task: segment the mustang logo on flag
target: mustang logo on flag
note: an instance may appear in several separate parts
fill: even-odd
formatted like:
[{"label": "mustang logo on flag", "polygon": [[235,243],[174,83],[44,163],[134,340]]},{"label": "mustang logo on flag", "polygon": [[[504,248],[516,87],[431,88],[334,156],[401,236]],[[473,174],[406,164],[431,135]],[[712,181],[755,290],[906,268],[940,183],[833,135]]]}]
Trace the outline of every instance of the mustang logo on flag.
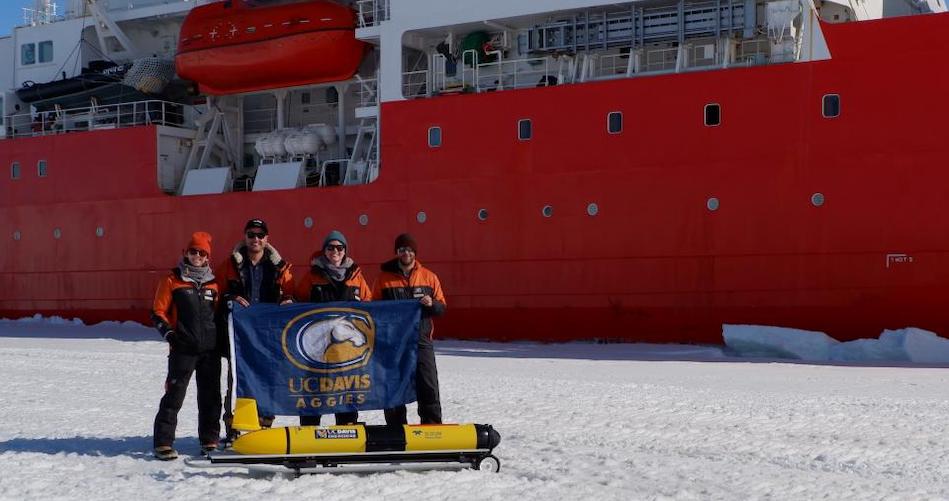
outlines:
[{"label": "mustang logo on flag", "polygon": [[235,305],[230,322],[231,358],[234,362],[234,395],[238,398],[254,399],[260,415],[312,415],[389,408],[416,401],[415,378],[420,311],[417,301],[382,301],[284,305],[260,304],[245,308]]}]

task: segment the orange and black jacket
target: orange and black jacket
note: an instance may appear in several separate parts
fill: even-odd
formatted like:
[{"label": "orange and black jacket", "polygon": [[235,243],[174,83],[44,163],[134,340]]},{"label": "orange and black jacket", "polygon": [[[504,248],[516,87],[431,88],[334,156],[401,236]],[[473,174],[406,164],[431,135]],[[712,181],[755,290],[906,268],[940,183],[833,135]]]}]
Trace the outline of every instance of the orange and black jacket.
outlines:
[{"label": "orange and black jacket", "polygon": [[317,262],[323,252],[316,252],[311,257],[311,268],[309,273],[305,274],[297,285],[295,297],[296,301],[303,302],[321,303],[339,301],[370,301],[372,297],[371,290],[358,265],[353,262],[348,268],[343,281],[336,281],[330,278],[327,273]]},{"label": "orange and black jacket", "polygon": [[175,351],[193,353],[200,353],[217,349],[217,335],[215,322],[216,304],[219,296],[217,284],[212,281],[207,283],[199,284],[182,279],[180,271],[175,269],[160,281],[153,304],[152,319],[158,331],[172,346]]},{"label": "orange and black jacket", "polygon": [[[260,288],[260,303],[279,303],[293,298],[294,287],[289,263],[283,260],[275,249],[268,244],[264,250],[264,255],[258,265],[263,267]],[[238,295],[250,301],[249,280],[250,268],[246,245],[239,245],[225,262],[221,264],[216,272],[223,299],[228,302]]]},{"label": "orange and black jacket", "polygon": [[372,293],[373,300],[417,300],[425,295],[432,296],[433,302],[431,307],[422,306],[422,316],[420,324],[420,339],[432,339],[433,327],[431,317],[444,315],[446,308],[446,303],[439,279],[435,274],[423,266],[417,261],[408,276],[403,275],[397,258],[386,262],[381,265],[381,273],[375,282]]}]

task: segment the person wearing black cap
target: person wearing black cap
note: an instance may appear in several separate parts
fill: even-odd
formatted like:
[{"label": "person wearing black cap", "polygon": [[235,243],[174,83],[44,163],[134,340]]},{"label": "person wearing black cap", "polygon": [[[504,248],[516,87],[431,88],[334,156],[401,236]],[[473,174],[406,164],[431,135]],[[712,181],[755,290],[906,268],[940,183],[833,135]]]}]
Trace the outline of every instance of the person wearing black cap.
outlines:
[{"label": "person wearing black cap", "polygon": [[[361,269],[348,254],[348,241],[339,230],[333,230],[324,238],[321,250],[314,252],[310,258],[311,270],[301,277],[296,289],[295,299],[299,302],[320,303],[342,301],[371,301],[371,291]],[[336,425],[355,424],[358,418],[358,412],[335,413]],[[301,416],[300,425],[320,425],[321,416],[315,416]]]},{"label": "person wearing black cap", "polygon": [[[244,226],[244,239],[236,245],[228,259],[220,265],[217,272],[224,305],[231,300],[245,306],[258,303],[272,303],[287,304],[293,302],[293,280],[290,271],[291,265],[282,259],[278,251],[269,242],[269,233],[267,223],[260,219],[250,219]],[[229,363],[227,392],[224,405],[224,421],[227,428],[228,442],[235,437],[230,427],[233,417],[230,410],[232,373]],[[270,428],[275,416],[260,416],[260,427]],[[226,338],[224,330],[227,323],[222,318],[219,322],[221,335]],[[227,314],[222,307],[222,316]]]},{"label": "person wearing black cap", "polygon": [[218,298],[218,286],[208,263],[211,250],[211,236],[204,232],[194,232],[179,264],[160,281],[153,304],[152,318],[156,328],[169,346],[168,366],[164,392],[154,422],[153,444],[155,457],[162,460],[174,460],[179,456],[174,447],[178,413],[183,404],[192,374],[196,376],[198,412],[198,433],[202,451],[206,453],[217,448],[220,432],[221,398],[220,387],[221,359],[217,351],[218,338],[215,323],[215,311]]},{"label": "person wearing black cap", "polygon": [[[433,330],[432,317],[444,315],[446,308],[446,303],[439,279],[433,272],[423,266],[417,260],[418,244],[410,234],[401,234],[396,238],[394,248],[396,257],[382,264],[381,272],[374,285],[372,294],[373,300],[418,300],[422,306],[422,317],[420,323],[416,377],[416,384],[419,417],[422,424],[438,424],[442,422],[438,380],[433,341]],[[388,425],[407,424],[406,406],[402,406],[383,411]]]}]

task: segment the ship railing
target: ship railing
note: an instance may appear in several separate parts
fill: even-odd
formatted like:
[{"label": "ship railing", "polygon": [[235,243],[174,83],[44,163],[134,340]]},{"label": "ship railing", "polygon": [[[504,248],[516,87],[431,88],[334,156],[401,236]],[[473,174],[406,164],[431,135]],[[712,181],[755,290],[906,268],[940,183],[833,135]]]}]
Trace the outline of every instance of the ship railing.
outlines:
[{"label": "ship railing", "polygon": [[403,73],[403,79],[402,86],[403,94],[406,98],[429,97],[432,86],[428,85],[429,75],[429,70],[421,70]]},{"label": "ship railing", "polygon": [[161,125],[182,128],[194,128],[187,124],[189,117],[193,116],[193,108],[187,105],[159,100],[142,101],[68,109],[63,109],[4,116],[3,138],[30,137],[84,131],[123,128],[148,125]]},{"label": "ship railing", "polygon": [[375,26],[384,21],[388,20],[390,16],[390,4],[389,0],[357,0],[357,15],[359,27],[363,28],[368,27]]},{"label": "ship railing", "polygon": [[65,16],[57,12],[57,4],[50,4],[50,8],[47,10],[27,8],[23,8],[23,22],[24,26],[33,26],[47,24],[64,20]]},{"label": "ship railing", "polygon": [[[245,134],[256,134],[269,133],[279,129],[278,122],[278,111],[275,106],[249,107],[243,109],[243,125]],[[337,109],[339,105],[335,102],[314,102],[304,105],[308,113],[302,114],[294,114],[289,117],[283,127],[288,128],[301,128],[313,124],[327,123],[327,120],[334,119],[338,114]]]},{"label": "ship railing", "polygon": [[542,87],[550,84],[550,71],[548,58],[542,57],[540,58],[531,58],[507,60],[499,60],[495,62],[478,64],[476,74],[476,86],[477,92],[517,89],[532,87]]},{"label": "ship railing", "polygon": [[356,90],[356,94],[359,100],[360,107],[369,107],[378,105],[378,80],[374,78],[366,79],[356,75],[358,86]]}]

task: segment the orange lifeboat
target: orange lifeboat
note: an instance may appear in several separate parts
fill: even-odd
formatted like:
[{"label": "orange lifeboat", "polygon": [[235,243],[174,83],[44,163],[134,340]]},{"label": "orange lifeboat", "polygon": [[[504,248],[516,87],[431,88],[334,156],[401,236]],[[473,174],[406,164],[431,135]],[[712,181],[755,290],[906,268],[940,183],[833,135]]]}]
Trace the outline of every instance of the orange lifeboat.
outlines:
[{"label": "orange lifeboat", "polygon": [[196,7],[190,11],[182,25],[176,60],[178,76],[198,83],[201,92],[213,95],[223,95],[344,80],[351,78],[357,70],[367,46],[355,38],[355,14],[350,8],[328,1],[308,1],[275,5],[258,5],[240,0],[226,0]]}]

